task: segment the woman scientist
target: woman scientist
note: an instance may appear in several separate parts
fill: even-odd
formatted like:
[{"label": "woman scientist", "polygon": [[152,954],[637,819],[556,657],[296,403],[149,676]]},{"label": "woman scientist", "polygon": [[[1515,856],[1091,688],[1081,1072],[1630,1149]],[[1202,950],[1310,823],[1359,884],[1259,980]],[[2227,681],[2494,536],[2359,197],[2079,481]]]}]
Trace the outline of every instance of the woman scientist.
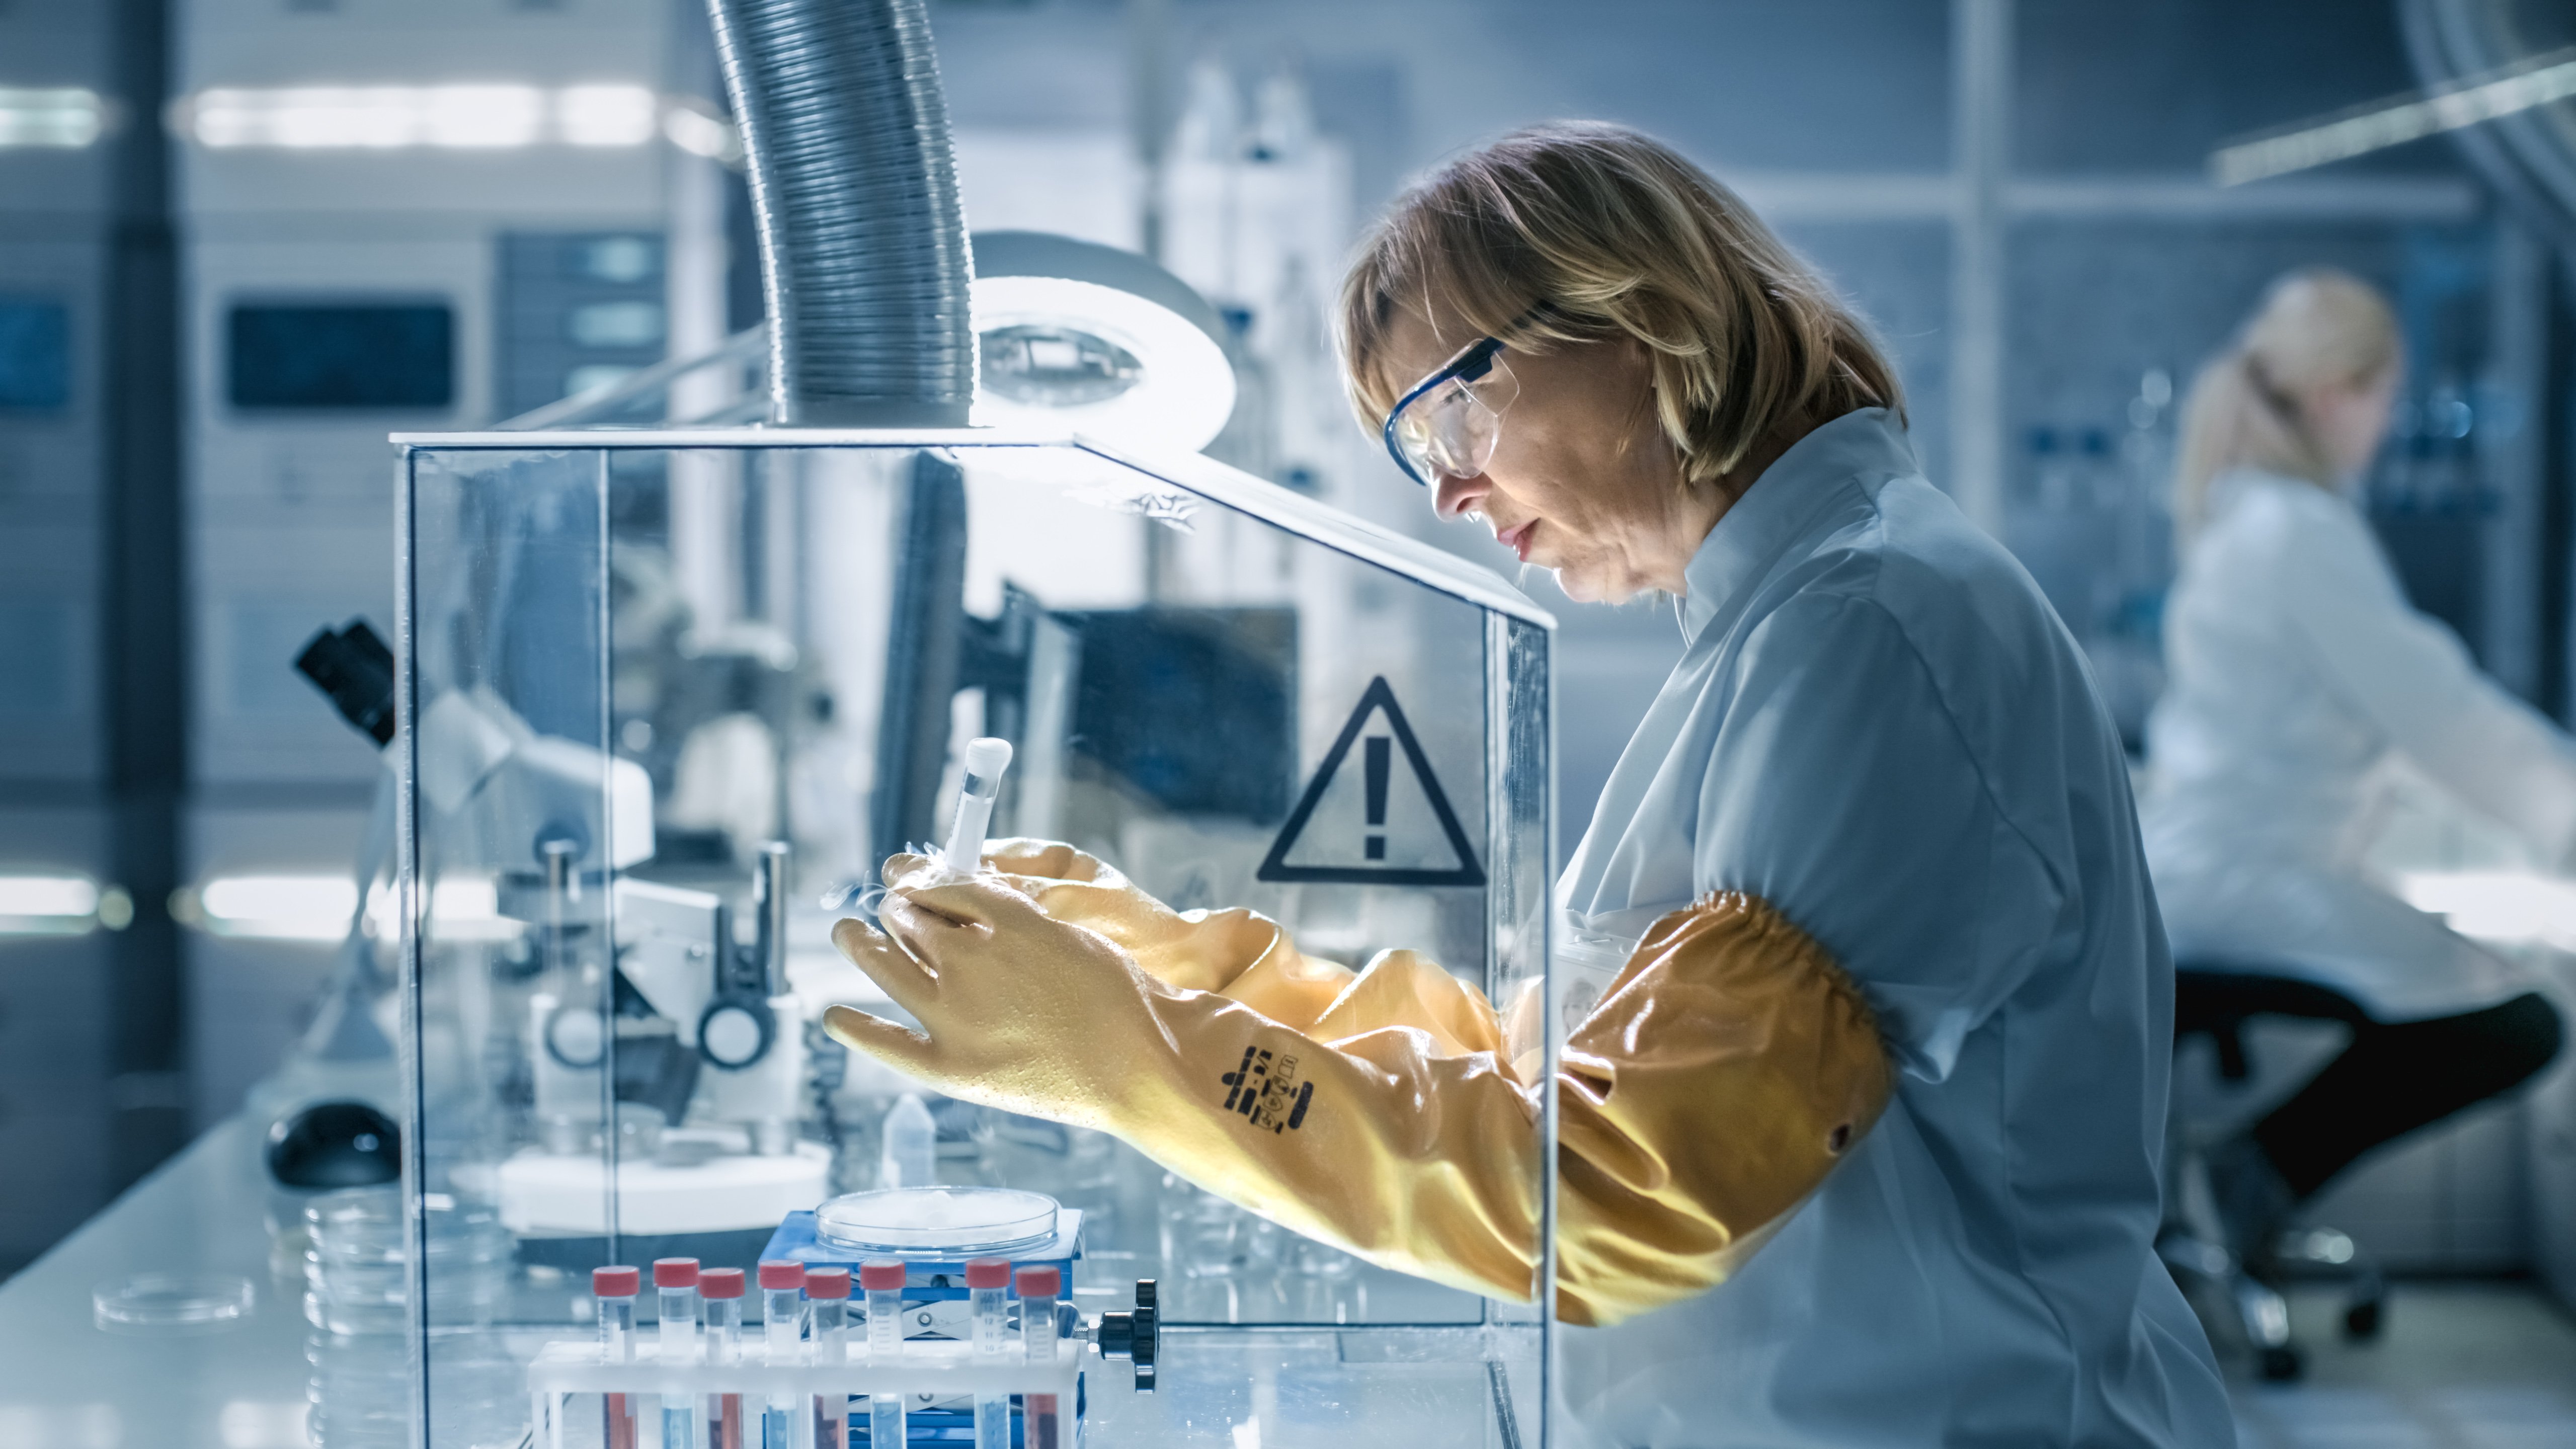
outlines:
[{"label": "woman scientist", "polygon": [[2227,1017],[2266,1013],[2346,1021],[2355,1031],[2346,1051],[2246,1135],[2211,1154],[2212,1181],[2236,1246],[2261,1263],[2284,1216],[2367,1150],[2521,1083],[2557,1052],[2561,1024],[2530,978],[2369,883],[2355,863],[2370,831],[2368,778],[2384,756],[2401,755],[2473,806],[2520,830],[2554,868],[2576,853],[2576,747],[2476,669],[2452,632],[2409,607],[2348,490],[2383,442],[2402,364],[2398,327],[2383,299],[2352,276],[2316,269],[2280,279],[2235,344],[2201,373],[2188,400],[2175,500],[2189,546],[2166,613],[2169,686],[2148,724],[2158,787],[2147,813],[2145,841],[2176,958],[2189,966],[2192,1008]]},{"label": "woman scientist", "polygon": [[[1665,146],[1615,126],[1555,125],[1516,134],[1451,162],[1400,200],[1369,237],[1345,285],[1340,328],[1351,393],[1443,518],[1473,517],[1580,601],[1675,595],[1687,649],[1620,761],[1559,889],[1572,929],[1625,942],[1625,964],[1564,1047],[1559,1093],[1558,1313],[1573,1323],[1571,1399],[1607,1443],[2213,1445],[2234,1432],[2205,1338],[2152,1252],[2171,1025],[2169,969],[2140,852],[2121,747],[2075,648],[2028,577],[1924,478],[1906,438],[1896,377],[1857,319],[1737,198]],[[1003,876],[939,885],[895,862],[883,935],[844,921],[837,940],[928,1033],[836,1010],[840,1038],[963,1097],[1112,1131],[1191,1179],[1277,1221],[1390,1266],[1524,1301],[1537,1287],[1535,1083],[1524,1023],[1405,951],[1358,973],[1304,959],[1276,925],[1243,911],[1176,915],[1069,847],[1021,843],[1000,853]]]}]

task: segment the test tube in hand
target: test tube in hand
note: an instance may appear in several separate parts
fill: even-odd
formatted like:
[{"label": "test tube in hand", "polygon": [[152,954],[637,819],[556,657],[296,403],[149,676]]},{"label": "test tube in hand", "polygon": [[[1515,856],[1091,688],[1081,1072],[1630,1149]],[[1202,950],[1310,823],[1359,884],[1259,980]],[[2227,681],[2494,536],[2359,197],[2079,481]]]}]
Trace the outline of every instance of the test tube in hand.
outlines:
[{"label": "test tube in hand", "polygon": [[[802,1295],[805,1278],[803,1266],[795,1261],[771,1260],[760,1262],[757,1275],[763,1292],[766,1362],[773,1367],[798,1362],[801,1337]],[[761,1449],[794,1449],[795,1403],[791,1395],[772,1392],[765,1398]]]},{"label": "test tube in hand", "polygon": [[[597,1304],[603,1363],[614,1364],[633,1363],[635,1343],[635,1308],[641,1282],[640,1272],[634,1267],[603,1267],[593,1270],[592,1285]],[[635,1398],[619,1392],[603,1395],[603,1444],[606,1449],[636,1449],[638,1439]]]},{"label": "test tube in hand", "polygon": [[[811,1327],[810,1351],[812,1363],[838,1366],[847,1363],[845,1313],[851,1285],[848,1270],[839,1268],[814,1268],[806,1272],[805,1291],[810,1303]],[[843,1388],[827,1387],[813,1397],[814,1449],[844,1449],[848,1442],[847,1415],[849,1395]]]},{"label": "test tube in hand", "polygon": [[956,876],[972,876],[980,870],[982,847],[1003,775],[1012,757],[1012,747],[1007,740],[990,737],[974,738],[964,750],[963,780],[952,827],[944,852],[944,865]]},{"label": "test tube in hand", "polygon": [[[741,1355],[741,1313],[745,1275],[740,1268],[705,1269],[700,1275],[699,1292],[704,1305],[707,1360],[719,1366],[739,1365]],[[715,1392],[704,1395],[705,1449],[745,1449],[742,1395],[735,1392]]]},{"label": "test tube in hand", "polygon": [[[967,1262],[964,1273],[970,1292],[970,1329],[973,1359],[986,1364],[1006,1361],[1009,1350],[1006,1308],[1011,1271],[1008,1261],[998,1258],[978,1258]],[[979,1391],[973,1399],[975,1449],[1012,1449],[1008,1395]]]},{"label": "test tube in hand", "polygon": [[[872,1366],[884,1367],[900,1360],[904,1335],[901,1313],[901,1292],[905,1283],[905,1269],[902,1261],[880,1259],[863,1264],[858,1272],[865,1295],[868,1350]],[[895,1446],[900,1449],[907,1444],[905,1411],[902,1391],[889,1389],[881,1382],[870,1394],[870,1446]]]},{"label": "test tube in hand", "polygon": [[[1061,1288],[1061,1273],[1055,1266],[1023,1266],[1017,1273],[1017,1288],[1021,1303],[1022,1340],[1027,1364],[1053,1369],[1058,1355],[1056,1301]],[[1029,1393],[1023,1395],[1023,1449],[1061,1449],[1058,1395]]]},{"label": "test tube in hand", "polygon": [[[653,1275],[659,1298],[659,1362],[668,1368],[692,1365],[698,1360],[698,1303],[699,1261],[693,1258],[667,1258],[654,1261]],[[668,1383],[662,1396],[663,1449],[692,1449],[696,1415],[693,1397],[682,1382]]]}]

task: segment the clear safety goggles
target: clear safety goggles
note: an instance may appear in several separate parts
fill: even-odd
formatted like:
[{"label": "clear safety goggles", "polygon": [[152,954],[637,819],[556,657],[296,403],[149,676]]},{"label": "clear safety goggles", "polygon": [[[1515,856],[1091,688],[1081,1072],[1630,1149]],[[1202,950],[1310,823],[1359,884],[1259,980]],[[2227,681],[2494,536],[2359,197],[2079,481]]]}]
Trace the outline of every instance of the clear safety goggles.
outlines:
[{"label": "clear safety goggles", "polygon": [[1415,483],[1431,488],[1437,476],[1474,477],[1487,467],[1498,441],[1502,415],[1518,397],[1519,383],[1501,357],[1504,343],[1488,336],[1472,344],[1401,397],[1388,416],[1381,433],[1388,453]]}]

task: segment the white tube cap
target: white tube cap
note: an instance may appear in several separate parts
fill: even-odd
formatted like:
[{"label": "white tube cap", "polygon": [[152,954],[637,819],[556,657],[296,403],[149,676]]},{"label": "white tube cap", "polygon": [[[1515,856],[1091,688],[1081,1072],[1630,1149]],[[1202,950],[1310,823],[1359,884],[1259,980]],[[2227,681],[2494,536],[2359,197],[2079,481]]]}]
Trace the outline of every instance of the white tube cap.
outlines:
[{"label": "white tube cap", "polygon": [[968,779],[967,790],[987,798],[997,791],[999,779],[1006,769],[1013,755],[1012,745],[1006,740],[994,737],[980,737],[969,742],[964,751],[963,767]]}]

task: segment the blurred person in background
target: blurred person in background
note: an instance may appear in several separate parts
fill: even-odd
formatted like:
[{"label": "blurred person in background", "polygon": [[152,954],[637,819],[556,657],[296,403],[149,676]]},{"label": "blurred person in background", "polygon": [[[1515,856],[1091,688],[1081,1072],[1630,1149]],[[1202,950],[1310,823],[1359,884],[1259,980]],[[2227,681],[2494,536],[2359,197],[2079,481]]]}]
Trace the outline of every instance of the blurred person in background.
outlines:
[{"label": "blurred person in background", "polygon": [[2576,856],[2576,743],[2481,672],[2453,631],[2410,606],[2353,495],[2386,435],[2403,368],[2402,338],[2389,304],[2369,285],[2341,272],[2311,268],[2278,279],[2237,339],[2201,372],[2187,401],[2174,505],[2186,548],[2165,618],[2169,687],[2148,723],[2155,784],[2141,821],[2187,1012],[2233,1019],[2264,1014],[2344,1022],[2353,1033],[2346,1049],[2273,1112],[2211,1154],[2211,1182],[2234,1247],[2259,1270],[2287,1218],[2365,1152],[2523,1083],[2558,1052],[2562,1023],[2529,974],[2376,886],[2359,868],[2372,826],[2367,777],[2393,751],[2474,808],[2515,829],[2552,869]]}]

